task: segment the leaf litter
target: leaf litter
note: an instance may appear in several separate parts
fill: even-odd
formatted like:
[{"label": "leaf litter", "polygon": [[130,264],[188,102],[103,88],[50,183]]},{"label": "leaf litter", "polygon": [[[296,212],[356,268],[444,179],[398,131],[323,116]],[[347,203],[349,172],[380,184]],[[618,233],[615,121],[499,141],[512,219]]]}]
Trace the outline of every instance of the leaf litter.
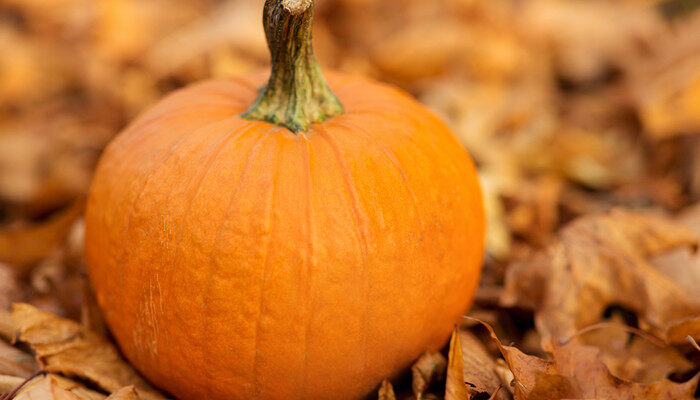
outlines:
[{"label": "leaf litter", "polygon": [[[694,398],[700,367],[700,300],[696,294],[700,283],[700,79],[700,10],[684,0],[449,0],[443,1],[317,0],[315,49],[324,66],[376,78],[402,87],[444,118],[474,158],[481,178],[488,217],[487,251],[480,288],[470,314],[488,322],[490,330],[472,320],[464,320],[440,353],[426,353],[407,370],[404,379],[386,380],[376,387],[380,399]],[[0,40],[5,56],[0,59],[0,274],[0,393],[8,394],[40,369],[50,373],[32,378],[14,395],[16,399],[145,399],[164,398],[131,368],[111,340],[90,292],[82,254],[82,201],[101,150],[135,115],[169,91],[197,80],[253,72],[267,67],[267,53],[259,22],[261,1],[71,0],[57,2],[0,0]]]}]

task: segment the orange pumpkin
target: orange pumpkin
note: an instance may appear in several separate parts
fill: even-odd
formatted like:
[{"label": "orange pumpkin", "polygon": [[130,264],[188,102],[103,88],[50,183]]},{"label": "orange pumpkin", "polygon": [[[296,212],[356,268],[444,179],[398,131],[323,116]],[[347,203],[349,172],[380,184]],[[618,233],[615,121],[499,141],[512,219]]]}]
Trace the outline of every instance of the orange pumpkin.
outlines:
[{"label": "orange pumpkin", "polygon": [[210,81],[177,91],[137,119],[109,145],[95,174],[86,215],[86,253],[90,277],[105,318],[124,354],[150,381],[181,399],[355,399],[369,394],[386,377],[395,377],[423,352],[440,348],[472,300],[480,273],[484,236],[484,215],[477,176],[472,161],[442,121],[401,91],[366,79],[328,72],[328,85],[314,59],[310,42],[311,0],[267,0],[264,20],[273,59],[272,76],[258,97],[259,78],[247,77]]}]

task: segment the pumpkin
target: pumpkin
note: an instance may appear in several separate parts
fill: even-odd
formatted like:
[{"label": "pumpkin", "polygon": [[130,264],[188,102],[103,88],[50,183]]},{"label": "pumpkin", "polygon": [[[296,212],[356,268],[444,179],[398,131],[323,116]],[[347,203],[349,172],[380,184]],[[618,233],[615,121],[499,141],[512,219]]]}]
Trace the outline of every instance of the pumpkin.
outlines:
[{"label": "pumpkin", "polygon": [[313,55],[311,43],[312,0],[266,0],[264,24],[272,57],[272,72],[267,84],[257,75],[203,82],[174,92],[138,118],[112,141],[100,160],[90,192],[86,214],[86,256],[90,279],[106,320],[125,357],[153,383],[182,400],[221,399],[356,399],[370,394],[385,377],[395,377],[423,352],[441,348],[472,300],[480,273],[484,241],[484,215],[477,173],[467,153],[442,121],[401,90],[366,79],[328,71],[326,80]]}]

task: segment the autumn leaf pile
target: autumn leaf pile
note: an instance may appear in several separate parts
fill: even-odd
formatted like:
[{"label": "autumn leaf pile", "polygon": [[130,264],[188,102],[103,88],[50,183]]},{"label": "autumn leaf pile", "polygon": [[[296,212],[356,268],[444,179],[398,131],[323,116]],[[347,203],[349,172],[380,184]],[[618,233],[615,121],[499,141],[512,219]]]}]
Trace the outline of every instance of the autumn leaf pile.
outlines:
[{"label": "autumn leaf pile", "polygon": [[[376,390],[379,399],[540,399],[563,398],[644,399],[692,399],[698,394],[700,359],[700,153],[700,4],[693,0],[317,0],[315,52],[325,67],[366,75],[403,87],[446,120],[476,160],[484,188],[489,221],[485,266],[476,302],[442,353],[425,353],[399,381],[383,382]],[[97,158],[107,142],[139,112],[171,90],[200,79],[241,74],[265,68],[269,60],[260,23],[261,0],[0,0],[0,311],[0,399],[167,399],[135,372],[115,347],[90,294],[82,254],[83,202]]]}]

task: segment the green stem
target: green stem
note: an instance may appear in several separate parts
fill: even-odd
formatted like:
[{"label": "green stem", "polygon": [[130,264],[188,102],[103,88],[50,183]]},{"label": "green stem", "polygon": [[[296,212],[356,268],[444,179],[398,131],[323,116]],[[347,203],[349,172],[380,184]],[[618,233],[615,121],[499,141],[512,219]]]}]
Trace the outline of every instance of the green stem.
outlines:
[{"label": "green stem", "polygon": [[306,131],[310,125],[343,113],[343,108],[340,102],[330,89],[314,56],[312,45],[313,0],[267,0],[264,7],[263,23],[272,62],[272,71],[268,82],[251,108],[241,116],[246,119],[266,121],[278,125],[283,126],[296,133]]}]

